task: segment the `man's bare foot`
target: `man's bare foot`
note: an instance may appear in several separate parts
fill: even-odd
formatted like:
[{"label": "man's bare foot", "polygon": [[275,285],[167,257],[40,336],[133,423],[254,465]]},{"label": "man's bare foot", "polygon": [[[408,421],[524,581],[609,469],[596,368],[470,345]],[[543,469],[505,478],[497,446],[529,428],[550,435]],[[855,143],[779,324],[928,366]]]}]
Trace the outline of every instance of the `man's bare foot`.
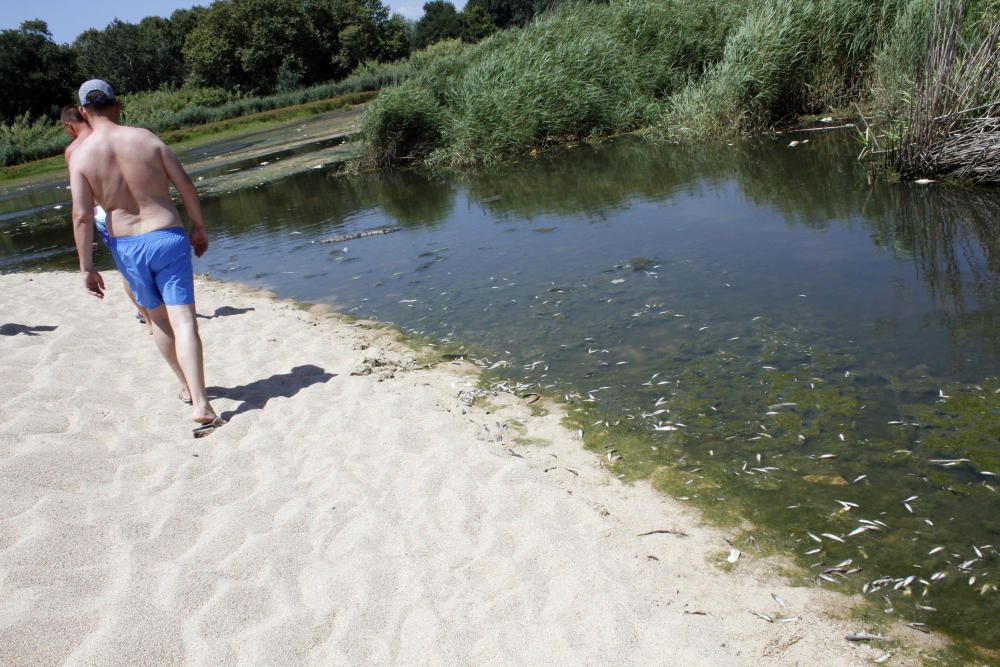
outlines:
[{"label": "man's bare foot", "polygon": [[192,418],[194,422],[201,424],[209,424],[218,418],[216,413],[208,401],[206,400],[205,402],[194,407]]}]

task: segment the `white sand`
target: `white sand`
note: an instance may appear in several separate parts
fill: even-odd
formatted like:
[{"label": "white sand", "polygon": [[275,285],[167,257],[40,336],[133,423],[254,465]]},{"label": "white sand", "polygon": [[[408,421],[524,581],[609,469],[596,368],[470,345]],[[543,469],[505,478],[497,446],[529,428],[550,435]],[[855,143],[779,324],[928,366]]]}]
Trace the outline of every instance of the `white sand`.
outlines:
[{"label": "white sand", "polygon": [[[235,313],[201,321],[210,386],[225,388],[214,403],[232,422],[205,440],[191,439],[188,408],[178,400],[172,377],[125,302],[116,274],[104,274],[112,291],[102,303],[84,294],[74,273],[0,275],[0,544],[0,665],[96,664],[674,664],[679,665],[864,664],[883,651],[844,640],[845,633],[866,628],[847,616],[853,599],[780,579],[775,566],[746,553],[730,573],[715,564],[728,550],[725,531],[701,525],[693,511],[643,485],[620,485],[554,416],[534,417],[512,396],[498,412],[463,406],[456,395],[472,382],[468,366],[456,362],[427,371],[398,368],[411,353],[384,334],[234,287],[199,281],[199,313]],[[526,418],[529,436],[550,444],[523,446],[500,424]],[[388,362],[369,376],[351,376],[366,356]],[[636,534],[665,527],[686,532],[688,536]],[[750,611],[802,620],[770,624]],[[57,327],[30,336],[12,325]],[[892,634],[907,644],[916,633],[904,628]],[[912,661],[897,654],[889,665]],[[787,602],[783,612],[770,594]]]}]

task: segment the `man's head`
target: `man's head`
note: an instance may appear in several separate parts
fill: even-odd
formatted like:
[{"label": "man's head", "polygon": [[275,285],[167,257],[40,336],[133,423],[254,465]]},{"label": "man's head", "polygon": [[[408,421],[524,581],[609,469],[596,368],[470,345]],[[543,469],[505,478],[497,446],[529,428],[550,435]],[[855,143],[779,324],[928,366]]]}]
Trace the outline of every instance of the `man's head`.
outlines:
[{"label": "man's head", "polygon": [[73,140],[86,133],[90,130],[90,127],[77,106],[73,105],[68,105],[62,108],[61,117],[61,121],[65,131]]},{"label": "man's head", "polygon": [[113,89],[107,82],[99,79],[93,79],[82,84],[78,92],[78,96],[83,116],[88,120],[93,117],[109,118],[117,122],[121,107]]}]

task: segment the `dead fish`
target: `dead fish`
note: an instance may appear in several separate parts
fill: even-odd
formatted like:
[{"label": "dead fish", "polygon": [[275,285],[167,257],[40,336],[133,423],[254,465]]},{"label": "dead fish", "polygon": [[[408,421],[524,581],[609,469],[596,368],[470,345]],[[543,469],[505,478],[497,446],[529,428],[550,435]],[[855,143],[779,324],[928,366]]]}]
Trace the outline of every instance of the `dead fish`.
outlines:
[{"label": "dead fish", "polygon": [[844,543],[845,541],[840,537],[830,533],[821,533],[821,537],[826,537],[840,543]]},{"label": "dead fish", "polygon": [[765,614],[759,613],[754,611],[750,611],[749,613],[766,621],[770,623],[774,622],[773,618]]},{"label": "dead fish", "polygon": [[818,458],[822,460],[825,459],[832,459],[837,457],[837,454],[828,453],[827,454],[823,454],[818,457]]},{"label": "dead fish", "polygon": [[807,532],[807,534],[810,538],[819,543],[822,543],[823,541],[821,538],[815,535],[810,532]]},{"label": "dead fish", "polygon": [[771,592],[771,596],[774,601],[783,609],[787,608],[785,603],[781,597]]},{"label": "dead fish", "polygon": [[859,632],[851,633],[845,636],[846,641],[863,641],[884,640],[886,638],[880,634],[873,634],[863,631]]},{"label": "dead fish", "polygon": [[940,551],[944,550],[945,546],[939,546],[932,549],[928,552],[928,555],[933,555],[940,552]]},{"label": "dead fish", "polygon": [[874,659],[873,662],[877,664],[881,664],[887,662],[894,654],[890,651],[889,651]]},{"label": "dead fish", "polygon": [[867,478],[867,474],[861,474],[853,480],[852,480],[851,484],[854,484]]}]

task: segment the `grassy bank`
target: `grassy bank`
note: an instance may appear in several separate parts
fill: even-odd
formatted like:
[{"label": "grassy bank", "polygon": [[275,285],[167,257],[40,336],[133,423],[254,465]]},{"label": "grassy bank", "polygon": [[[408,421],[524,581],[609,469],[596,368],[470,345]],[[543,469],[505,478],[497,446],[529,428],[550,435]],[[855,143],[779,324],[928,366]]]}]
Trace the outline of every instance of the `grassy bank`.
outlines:
[{"label": "grassy bank", "polygon": [[[271,110],[258,113],[165,132],[160,135],[166,143],[175,149],[186,148],[206,140],[215,140],[230,134],[238,134],[253,130],[269,127],[293,120],[331,111],[349,108],[354,105],[368,102],[378,93],[374,91],[365,91]],[[62,147],[55,156],[20,164],[0,168],[0,182],[64,171],[66,166],[61,154]]]},{"label": "grassy bank", "polygon": [[[374,167],[416,158],[433,165],[457,166],[490,162],[559,142],[646,128],[670,135],[722,137],[763,131],[803,114],[828,112],[861,104],[881,110],[888,118],[905,114],[926,64],[935,0],[723,0],[715,4],[689,0],[613,0],[608,4],[565,4],[522,30],[505,31],[475,45],[440,44],[412,56],[401,84],[384,89],[366,115],[364,134],[367,144],[366,162]],[[981,27],[1000,14],[998,0],[969,0],[959,22],[958,58],[970,50]],[[949,8],[958,1],[942,0]]]},{"label": "grassy bank", "polygon": [[[284,114],[290,117],[340,108],[348,100],[365,101],[386,81],[395,82],[400,80],[392,76],[393,66],[365,67],[345,80],[269,96],[255,97],[240,97],[218,88],[190,88],[139,93],[122,98],[122,120],[128,125],[148,128],[158,133],[179,132],[176,136],[198,135],[213,132],[212,128],[225,121],[249,118],[264,119],[264,112],[277,112],[276,118]],[[59,155],[69,142],[60,123],[45,118],[32,120],[25,115],[9,125],[0,122],[0,168],[7,168]],[[35,173],[46,168],[44,164],[13,171],[15,173]],[[5,177],[8,172],[0,172],[0,178]]]}]

